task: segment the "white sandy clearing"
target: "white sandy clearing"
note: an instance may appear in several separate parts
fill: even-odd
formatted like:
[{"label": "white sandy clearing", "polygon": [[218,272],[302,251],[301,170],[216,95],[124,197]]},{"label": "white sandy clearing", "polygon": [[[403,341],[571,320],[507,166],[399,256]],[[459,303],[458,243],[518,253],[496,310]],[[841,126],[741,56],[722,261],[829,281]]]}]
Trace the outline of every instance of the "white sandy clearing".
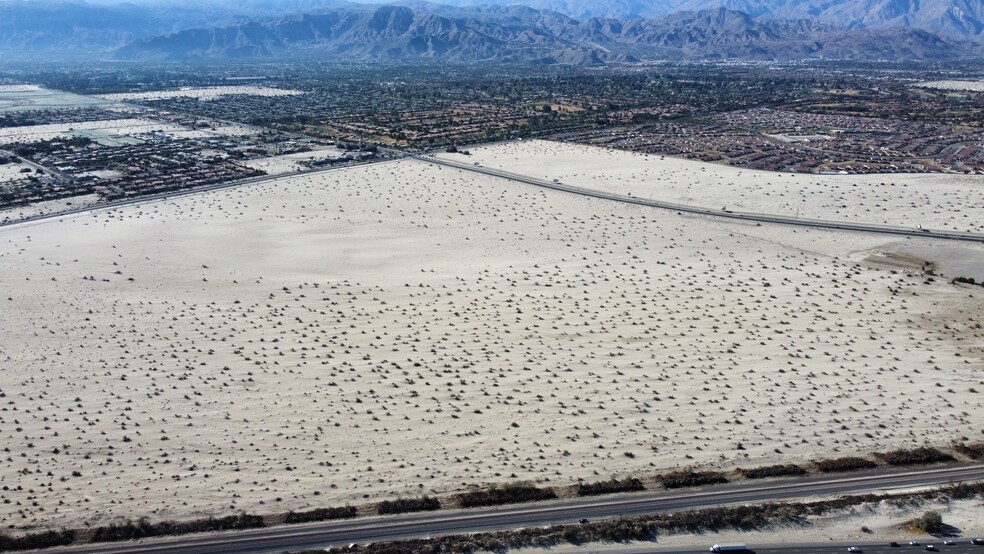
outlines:
[{"label": "white sandy clearing", "polygon": [[33,92],[39,92],[45,90],[41,87],[37,85],[25,84],[14,84],[12,85],[0,85],[0,93]]},{"label": "white sandy clearing", "polygon": [[[0,184],[12,181],[25,179],[34,174],[34,168],[27,164],[19,162],[15,163],[0,164]],[[21,171],[26,169],[30,171],[30,173]]]},{"label": "white sandy clearing", "polygon": [[0,230],[0,394],[0,441],[9,449],[0,480],[11,503],[0,505],[0,524],[18,529],[92,524],[143,516],[157,519],[304,509],[406,495],[449,493],[484,483],[520,480],[562,484],[687,466],[728,468],[869,452],[980,436],[984,415],[982,375],[984,290],[855,263],[854,253],[883,247],[881,237],[731,223],[553,192],[410,160],[316,174]]},{"label": "white sandy clearing", "polygon": [[0,112],[13,111],[59,109],[106,105],[108,102],[102,99],[56,90],[51,90],[35,85],[28,85],[6,85],[0,86]]},{"label": "white sandy clearing", "polygon": [[101,170],[96,170],[84,172],[79,174],[80,177],[90,176],[105,180],[120,178],[124,175],[122,171],[110,169],[103,169]]},{"label": "white sandy clearing", "polygon": [[5,209],[0,209],[0,221],[15,221],[31,216],[64,212],[64,211],[78,208],[94,204],[100,201],[101,197],[97,194],[89,194],[60,199],[34,203],[28,206],[22,206]]},{"label": "white sandy clearing", "polygon": [[[943,539],[909,529],[903,524],[929,510],[937,510],[942,514],[944,523],[958,529],[960,543],[966,545],[971,537],[984,536],[984,520],[981,516],[984,506],[979,498],[946,502],[931,501],[911,503],[903,503],[888,501],[863,504],[856,507],[832,512],[823,516],[807,516],[797,525],[777,525],[770,529],[752,532],[731,531],[718,533],[662,535],[655,542],[595,543],[576,545],[563,544],[549,548],[530,548],[509,550],[515,554],[531,554],[545,552],[553,554],[617,552],[627,554],[647,554],[665,549],[694,547],[694,552],[705,551],[713,544],[746,544],[750,549],[779,544],[830,543],[832,551],[847,552],[847,545],[874,542],[888,543],[894,541],[904,544],[913,539],[922,544],[933,544],[942,549]],[[862,531],[862,527],[868,528],[869,532]]]},{"label": "white sandy clearing", "polygon": [[126,101],[155,100],[185,97],[208,101],[231,95],[244,95],[268,97],[275,97],[292,96],[304,94],[302,91],[261,86],[218,86],[214,87],[189,87],[172,90],[96,95],[96,97],[114,101]]},{"label": "white sandy clearing", "polygon": [[841,221],[850,221],[984,233],[984,176],[915,174],[877,175],[813,175],[757,171],[676,158],[549,141],[499,143],[470,150],[472,155],[438,154],[442,158],[468,163],[478,162],[482,165],[592,189],[703,207]]},{"label": "white sandy clearing", "polygon": [[258,134],[263,130],[258,128],[242,125],[221,125],[211,129],[180,129],[166,133],[175,138],[191,139],[214,138],[220,138],[224,136],[253,136]]},{"label": "white sandy clearing", "polygon": [[937,81],[924,82],[913,85],[915,87],[957,91],[961,91],[984,92],[984,80],[941,80]]},{"label": "white sandy clearing", "polygon": [[177,125],[139,118],[127,118],[122,119],[59,124],[53,124],[6,128],[0,128],[0,144],[41,142],[61,137],[70,137],[73,131],[100,131],[116,135],[131,136],[146,134],[153,132],[170,133],[186,130],[185,128]]},{"label": "white sandy clearing", "polygon": [[270,175],[278,175],[297,172],[308,168],[300,162],[340,156],[343,152],[334,147],[330,147],[310,151],[241,161],[236,162],[243,166],[263,171]]}]

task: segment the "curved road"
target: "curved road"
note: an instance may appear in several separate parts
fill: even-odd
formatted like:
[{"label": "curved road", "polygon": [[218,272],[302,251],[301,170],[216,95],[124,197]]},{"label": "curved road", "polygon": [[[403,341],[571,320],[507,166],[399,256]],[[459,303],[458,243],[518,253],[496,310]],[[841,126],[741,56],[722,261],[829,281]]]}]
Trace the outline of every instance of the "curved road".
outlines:
[{"label": "curved road", "polygon": [[128,552],[154,553],[179,552],[192,554],[217,553],[259,553],[385,541],[441,535],[492,531],[534,526],[576,523],[581,518],[602,519],[692,510],[726,505],[799,499],[825,495],[858,494],[897,488],[936,486],[959,482],[984,480],[984,464],[906,470],[875,470],[855,473],[848,476],[812,476],[798,479],[740,483],[699,490],[648,492],[562,500],[484,509],[447,510],[398,516],[376,517],[249,530],[146,540],[138,542],[102,544],[50,549],[45,552],[117,554]]},{"label": "curved road", "polygon": [[817,228],[920,237],[949,240],[979,242],[984,242],[984,234],[958,231],[921,229],[866,223],[856,223],[848,221],[834,221],[803,218],[772,214],[765,214],[719,210],[696,206],[647,199],[572,186],[557,182],[552,182],[501,170],[447,160],[427,155],[411,155],[415,159],[422,161],[510,180],[539,187],[591,197],[693,214],[723,218]]},{"label": "curved road", "polygon": [[[367,163],[386,163],[409,157],[421,161],[500,178],[548,189],[601,199],[705,216],[815,228],[863,232],[959,241],[984,242],[984,234],[958,231],[922,229],[865,223],[811,219],[772,214],[737,212],[641,198],[572,186],[490,168],[451,161],[424,154],[411,154],[384,148],[384,152],[391,154],[392,158]],[[189,189],[166,192],[73,209],[61,212],[36,215],[16,220],[0,220],[0,227],[18,225],[84,213],[211,191],[253,184],[301,175],[342,170],[352,166],[343,166],[277,175],[261,176]]]}]

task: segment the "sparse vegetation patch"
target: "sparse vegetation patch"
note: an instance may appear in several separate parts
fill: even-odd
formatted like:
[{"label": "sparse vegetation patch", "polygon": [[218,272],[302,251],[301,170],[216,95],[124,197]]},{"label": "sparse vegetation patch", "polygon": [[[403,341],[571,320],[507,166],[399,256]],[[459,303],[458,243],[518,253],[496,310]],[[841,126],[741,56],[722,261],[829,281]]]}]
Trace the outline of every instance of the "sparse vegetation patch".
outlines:
[{"label": "sparse vegetation patch", "polygon": [[74,542],[76,534],[74,530],[63,530],[61,531],[49,531],[38,533],[33,533],[18,537],[11,537],[6,535],[0,534],[0,551],[8,551],[29,550],[69,545]]},{"label": "sparse vegetation patch", "polygon": [[577,496],[587,496],[607,494],[623,492],[632,492],[646,490],[643,484],[639,479],[633,478],[628,478],[621,480],[614,479],[592,483],[581,483],[577,485]]},{"label": "sparse vegetation patch", "polygon": [[825,473],[854,471],[875,468],[877,464],[864,458],[858,457],[843,457],[841,458],[827,459],[817,462],[820,471]]},{"label": "sparse vegetation patch", "polygon": [[800,476],[804,475],[808,472],[798,465],[792,464],[786,464],[784,465],[776,465],[752,468],[738,470],[741,475],[747,478],[753,479],[788,476]]},{"label": "sparse vegetation patch", "polygon": [[694,487],[717,484],[727,483],[728,480],[723,473],[710,471],[699,472],[691,470],[685,470],[670,473],[658,476],[660,480],[666,488],[670,489],[675,488]]},{"label": "sparse vegetation patch", "polygon": [[352,506],[346,506],[344,507],[324,508],[301,512],[289,512],[286,517],[285,523],[290,524],[351,518],[357,516],[357,509]]},{"label": "sparse vegetation patch", "polygon": [[424,496],[419,498],[402,498],[392,501],[383,501],[378,504],[377,510],[380,515],[396,514],[425,511],[431,511],[440,509],[440,501],[436,498]]},{"label": "sparse vegetation patch", "polygon": [[552,489],[542,489],[531,485],[521,484],[510,484],[499,487],[495,487],[483,490],[466,493],[459,495],[458,500],[462,507],[472,507],[487,506],[547,500],[556,498],[556,495]]},{"label": "sparse vegetation patch", "polygon": [[115,524],[96,528],[92,534],[90,542],[112,542],[141,539],[141,538],[203,532],[250,529],[264,527],[265,523],[261,516],[245,514],[240,515],[181,522],[166,521],[157,523],[151,523],[145,518],[120,524]]},{"label": "sparse vegetation patch", "polygon": [[929,464],[955,461],[952,456],[932,447],[920,447],[912,449],[901,449],[884,453],[875,454],[875,455],[890,465],[899,466]]},{"label": "sparse vegetation patch", "polygon": [[959,453],[969,457],[975,460],[979,460],[984,459],[984,442],[970,443],[971,444],[963,443],[954,445],[954,449]]}]

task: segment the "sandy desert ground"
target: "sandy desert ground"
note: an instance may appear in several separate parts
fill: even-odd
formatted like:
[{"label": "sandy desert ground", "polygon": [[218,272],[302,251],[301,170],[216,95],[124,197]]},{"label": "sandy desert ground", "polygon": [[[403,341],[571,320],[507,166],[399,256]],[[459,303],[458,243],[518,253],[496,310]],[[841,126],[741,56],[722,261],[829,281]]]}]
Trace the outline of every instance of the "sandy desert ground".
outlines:
[{"label": "sandy desert ground", "polygon": [[139,136],[151,133],[162,133],[176,138],[193,139],[229,136],[251,136],[260,133],[257,128],[244,125],[227,124],[205,129],[191,129],[180,125],[141,118],[128,117],[119,119],[61,124],[53,124],[17,127],[0,129],[0,145],[16,143],[27,143],[45,141],[61,137],[71,137],[75,131],[97,131],[111,135],[130,136]]},{"label": "sandy desert ground", "polygon": [[260,158],[238,162],[243,166],[264,171],[269,175],[280,175],[304,170],[309,168],[299,162],[320,159],[341,155],[343,152],[334,147],[327,147],[305,152]]},{"label": "sandy desert ground", "polygon": [[216,86],[214,87],[191,87],[173,90],[96,95],[94,97],[112,101],[128,101],[155,100],[185,97],[208,101],[225,96],[234,95],[245,95],[269,97],[275,97],[292,96],[305,94],[301,91],[262,86]]},{"label": "sandy desert ground", "polygon": [[815,175],[758,171],[689,160],[557,142],[534,141],[501,143],[491,146],[471,149],[471,157],[460,154],[438,154],[441,158],[493,167],[582,187],[684,204],[737,211],[772,213],[816,219],[860,221],[892,225],[984,232],[984,177],[971,175],[965,176],[922,174],[869,175]]},{"label": "sandy desert ground", "polygon": [[[311,508],[425,493],[444,494],[487,483],[521,480],[560,484],[688,466],[725,468],[805,460],[980,437],[984,423],[984,289],[926,279],[906,249],[946,252],[975,268],[984,265],[984,245],[946,246],[928,239],[903,240],[787,227],[747,225],[552,192],[411,160],[309,175],[0,230],[0,402],[0,435],[6,463],[0,466],[0,526],[16,529],[97,524],[142,516],[158,519]],[[613,180],[652,172],[656,162],[591,149],[578,158],[538,142],[482,150],[481,160],[515,158],[564,165],[563,179],[599,175],[606,163]],[[931,206],[955,205],[962,196],[945,185],[920,188]],[[743,191],[725,185],[729,169],[709,165],[704,180],[741,198]],[[875,181],[856,195],[888,195]]]},{"label": "sandy desert ground", "polygon": [[0,85],[0,112],[72,108],[91,106],[104,106],[110,104],[106,100],[92,97],[79,95],[63,91],[46,89],[37,85],[29,84],[20,84],[16,85]]},{"label": "sandy desert ground", "polygon": [[27,206],[20,206],[4,209],[0,209],[0,222],[14,221],[33,216],[49,214],[62,213],[68,210],[76,209],[93,205],[102,201],[102,197],[97,194],[89,194],[41,202],[37,202]]},{"label": "sandy desert ground", "polygon": [[138,118],[121,119],[83,122],[67,124],[53,124],[6,128],[0,129],[0,145],[20,142],[27,143],[45,141],[61,137],[71,136],[72,131],[101,131],[118,135],[139,135],[153,132],[174,133],[188,131],[183,127],[167,123]]},{"label": "sandy desert ground", "polygon": [[185,129],[181,129],[167,132],[167,134],[176,138],[192,139],[209,138],[213,138],[225,136],[252,136],[260,133],[260,129],[245,125],[228,124],[226,125],[218,125],[213,128]]},{"label": "sandy desert ground", "polygon": [[984,81],[956,80],[942,80],[919,83],[916,86],[924,88],[932,88],[946,90],[979,92],[984,91]]},{"label": "sandy desert ground", "polygon": [[17,162],[19,163],[12,163],[0,164],[0,184],[17,180],[25,179],[28,175],[22,170],[29,170],[33,175],[34,169],[31,165]]}]

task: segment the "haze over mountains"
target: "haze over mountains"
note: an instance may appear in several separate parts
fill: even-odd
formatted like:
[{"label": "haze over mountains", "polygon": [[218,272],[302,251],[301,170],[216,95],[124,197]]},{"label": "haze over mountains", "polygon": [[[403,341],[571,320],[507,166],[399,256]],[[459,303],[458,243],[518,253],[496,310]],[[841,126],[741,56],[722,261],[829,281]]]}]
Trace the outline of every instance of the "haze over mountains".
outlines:
[{"label": "haze over mountains", "polygon": [[[682,11],[700,11],[722,7],[747,14],[758,19],[809,19],[821,23],[849,28],[914,28],[929,31],[949,40],[980,40],[984,31],[984,3],[979,0],[600,0],[525,0],[520,3],[536,8],[552,10],[580,19],[599,17],[626,19],[651,19]],[[513,0],[445,0],[448,4],[463,5],[496,4],[501,5],[517,3]]]},{"label": "haze over mountains", "polygon": [[476,0],[446,0],[448,4],[408,1],[387,5],[353,3],[330,0],[256,0],[244,2],[146,2],[134,4],[0,0],[0,53],[92,53],[105,58],[160,61],[300,57],[323,59],[428,59],[464,62],[493,61],[497,62],[591,64],[656,59],[699,59],[718,58],[759,60],[832,59],[949,59],[981,56],[984,39],[984,3],[979,0],[722,0],[612,0],[597,2],[577,0],[525,0],[534,6],[506,5],[510,0],[494,0],[477,5]]}]

